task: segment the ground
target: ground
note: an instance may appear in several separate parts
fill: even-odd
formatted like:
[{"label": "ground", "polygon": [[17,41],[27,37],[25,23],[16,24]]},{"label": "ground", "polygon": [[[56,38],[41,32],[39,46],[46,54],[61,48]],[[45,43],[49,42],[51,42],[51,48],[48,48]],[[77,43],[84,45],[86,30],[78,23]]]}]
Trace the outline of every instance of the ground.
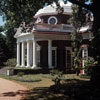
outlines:
[{"label": "ground", "polygon": [[[35,74],[33,75],[24,75],[21,77],[17,76],[19,75],[13,76],[4,76],[0,75],[0,77],[2,77],[10,80],[10,81],[0,78],[0,100],[100,100],[100,92],[99,90],[95,90],[95,91],[91,88],[89,79],[85,78],[80,78],[80,77],[73,74],[67,75],[69,74],[67,74],[63,76],[71,78],[63,81],[61,81],[61,85],[58,87],[55,86],[53,81],[47,76],[50,74]],[[10,79],[13,78],[12,79],[17,77],[18,78],[22,79],[25,78],[41,79],[41,81],[27,82],[14,81]],[[8,96],[11,99],[7,99]],[[29,90],[29,91],[26,90],[30,89]],[[18,99],[15,99],[16,97]],[[12,99],[13,97],[14,99]],[[23,99],[20,99],[21,98]]]},{"label": "ground", "polygon": [[[24,98],[22,99],[25,100],[62,100],[60,99],[65,100],[82,100],[83,96],[84,98],[84,100],[87,100],[89,98],[91,91],[90,93],[89,86],[89,79],[82,79],[76,76],[75,74],[73,75],[74,74],[68,75],[64,75],[66,76],[70,76],[71,79],[72,77],[76,79],[73,80],[71,80],[73,79],[64,81],[60,82],[64,85],[59,86],[61,87],[59,88],[58,89],[54,87],[54,82],[50,79],[46,77],[43,76],[48,76],[47,74],[43,75],[39,74],[34,75],[29,75],[29,77],[37,78],[41,78],[41,81],[37,82],[23,82],[15,81],[18,83],[30,89],[30,90],[31,91],[27,92],[27,96]],[[13,95],[17,94],[16,95],[16,96],[20,95],[20,92],[12,92],[14,93],[9,92],[7,93],[11,93]],[[79,79],[78,81],[77,78]],[[19,100],[21,99],[16,99]],[[88,95],[89,93],[89,97]]]},{"label": "ground", "polygon": [[26,96],[24,95],[28,92],[28,88],[27,88],[23,86],[18,84],[19,83],[14,82],[1,78],[0,79],[0,100],[22,100],[20,99]]}]

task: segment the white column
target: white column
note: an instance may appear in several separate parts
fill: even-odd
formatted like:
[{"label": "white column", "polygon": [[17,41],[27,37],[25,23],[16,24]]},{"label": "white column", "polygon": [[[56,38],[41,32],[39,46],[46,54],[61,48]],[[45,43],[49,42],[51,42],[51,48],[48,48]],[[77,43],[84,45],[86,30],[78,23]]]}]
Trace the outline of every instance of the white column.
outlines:
[{"label": "white column", "polygon": [[48,67],[51,68],[52,68],[52,41],[50,40],[48,40]]},{"label": "white column", "polygon": [[33,57],[32,59],[33,55],[32,51],[33,53],[32,48],[33,43],[31,41],[30,44],[30,49],[29,53],[31,54],[29,54],[30,60],[29,58],[30,66],[32,66],[33,61]]},{"label": "white column", "polygon": [[24,40],[22,43],[22,63],[21,67],[24,67],[25,65],[25,60],[24,59],[25,55],[24,44]]},{"label": "white column", "polygon": [[16,67],[19,67],[20,65],[20,42],[17,42],[17,63]]},{"label": "white column", "polygon": [[33,43],[33,64],[32,68],[35,68],[37,66],[36,61],[36,40],[34,38]]},{"label": "white column", "polygon": [[28,39],[27,44],[27,67],[31,66],[30,65],[30,41]]}]

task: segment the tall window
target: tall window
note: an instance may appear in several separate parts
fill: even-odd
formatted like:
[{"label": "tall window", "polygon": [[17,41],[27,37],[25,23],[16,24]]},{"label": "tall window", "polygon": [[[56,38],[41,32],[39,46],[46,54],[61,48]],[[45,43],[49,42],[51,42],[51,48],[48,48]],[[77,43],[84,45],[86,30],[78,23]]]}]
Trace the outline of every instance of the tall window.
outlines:
[{"label": "tall window", "polygon": [[55,67],[57,66],[57,54],[56,47],[53,47],[52,50],[52,66]]},{"label": "tall window", "polygon": [[66,68],[67,72],[69,70],[71,70],[72,66],[72,53],[71,55],[72,51],[72,48],[70,47],[66,47]]},{"label": "tall window", "polygon": [[84,61],[88,59],[88,47],[86,46],[82,48],[82,60],[83,58],[82,63],[83,68],[84,66]]}]

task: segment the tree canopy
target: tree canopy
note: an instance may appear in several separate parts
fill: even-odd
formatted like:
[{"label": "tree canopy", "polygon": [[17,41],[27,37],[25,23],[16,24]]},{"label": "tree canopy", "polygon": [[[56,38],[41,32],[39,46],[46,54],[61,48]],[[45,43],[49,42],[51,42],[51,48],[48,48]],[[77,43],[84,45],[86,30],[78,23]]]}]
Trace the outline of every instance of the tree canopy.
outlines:
[{"label": "tree canopy", "polygon": [[[67,0],[73,3],[74,4],[76,4],[82,7],[83,7],[88,10],[92,12],[93,14],[94,19],[93,24],[93,31],[98,31],[100,27],[100,19],[99,8],[100,10],[99,0],[85,0],[85,3],[84,0]],[[91,2],[88,4],[86,4],[86,2]]]},{"label": "tree canopy", "polygon": [[6,41],[9,51],[10,51],[10,55],[11,57],[15,57],[14,54],[15,56],[16,48],[16,39],[13,38],[15,37],[13,37],[15,33],[14,28],[18,28],[19,26],[23,21],[27,23],[34,20],[33,17],[36,12],[39,8],[44,7],[42,6],[46,3],[44,1],[40,0],[0,0],[0,15],[2,15],[4,20],[6,20],[5,28],[5,32],[7,39],[6,37]]}]

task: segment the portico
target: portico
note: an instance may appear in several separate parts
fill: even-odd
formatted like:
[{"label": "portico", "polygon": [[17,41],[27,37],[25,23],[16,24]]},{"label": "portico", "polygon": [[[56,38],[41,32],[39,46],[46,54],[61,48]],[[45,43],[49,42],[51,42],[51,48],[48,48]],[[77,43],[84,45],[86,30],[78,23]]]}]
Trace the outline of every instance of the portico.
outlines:
[{"label": "portico", "polygon": [[[39,47],[37,42],[40,41],[48,41],[48,68],[52,68],[53,67],[52,62],[52,52],[53,48],[52,43],[53,40],[70,40],[70,36],[69,35],[65,37],[65,35],[56,35],[58,34],[54,35],[48,34],[49,35],[45,34],[41,34],[43,35],[39,34],[27,33],[28,34],[24,33],[24,35],[17,37],[17,65],[15,66],[20,67],[33,67],[31,68],[39,67],[37,63],[39,59],[37,59],[41,57],[39,57],[40,55],[41,54],[37,54],[38,48],[40,48],[38,53],[40,52],[41,48],[42,47]],[[36,56],[38,55],[38,57]]]}]

